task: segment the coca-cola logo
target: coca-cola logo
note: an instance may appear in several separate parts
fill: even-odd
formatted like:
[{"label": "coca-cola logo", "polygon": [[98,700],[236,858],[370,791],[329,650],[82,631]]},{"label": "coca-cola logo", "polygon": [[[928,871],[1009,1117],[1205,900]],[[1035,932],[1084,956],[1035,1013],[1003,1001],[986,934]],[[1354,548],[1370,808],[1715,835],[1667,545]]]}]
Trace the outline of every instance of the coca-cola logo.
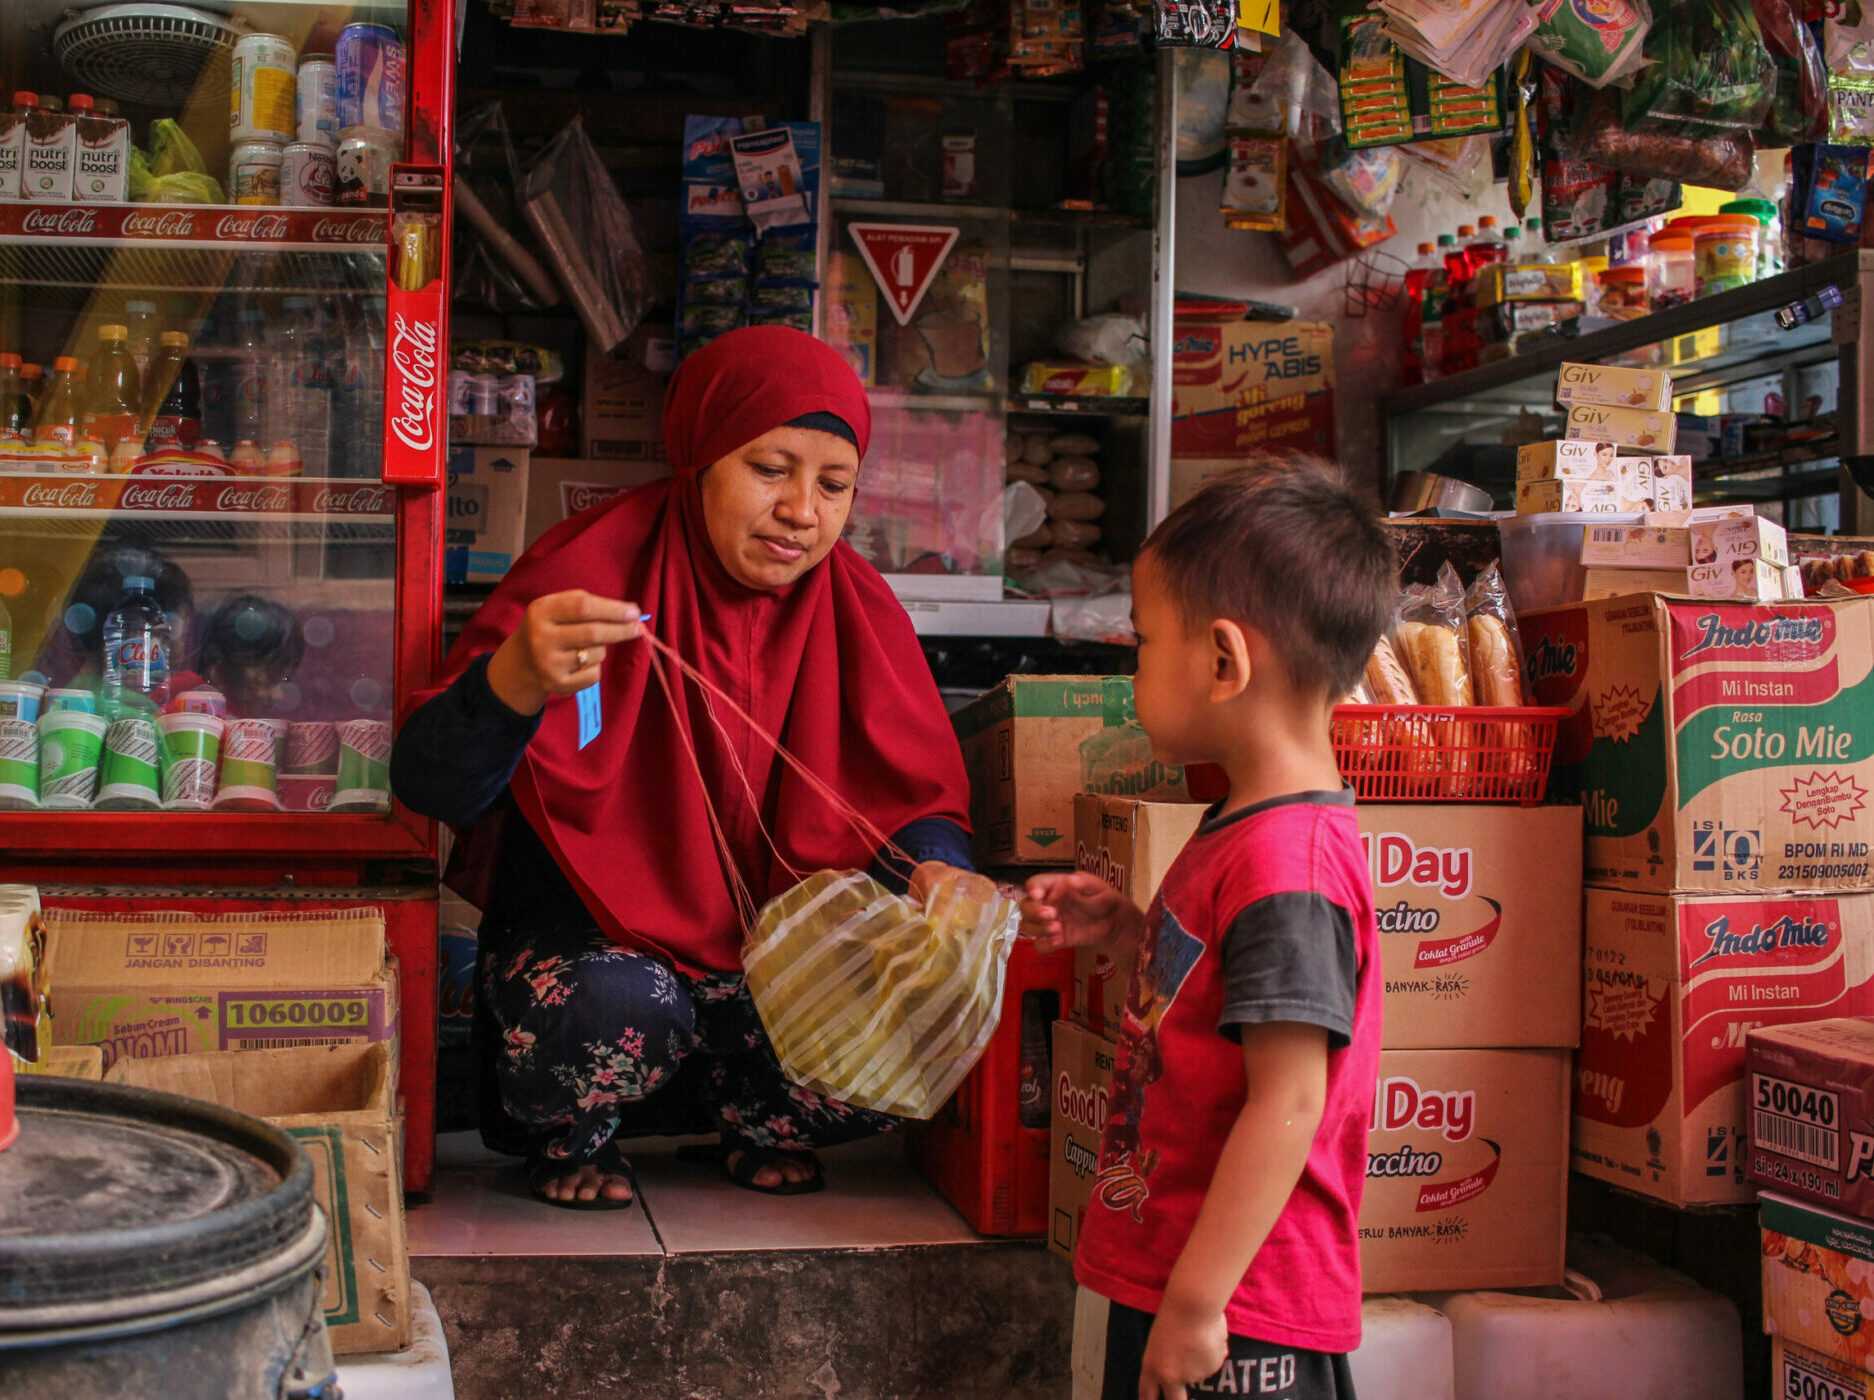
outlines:
[{"label": "coca-cola logo", "polygon": [[288,237],[289,219],[282,214],[229,214],[221,217],[215,228],[215,237],[224,239],[254,241],[283,241]]},{"label": "coca-cola logo", "polygon": [[161,486],[129,485],[125,487],[119,503],[122,509],[157,511],[178,511],[190,509],[194,505],[195,493],[192,485],[166,484]]},{"label": "coca-cola logo", "polygon": [[26,487],[21,498],[22,506],[31,508],[88,509],[99,505],[95,486],[89,483],[74,482],[57,484],[35,483]]},{"label": "coca-cola logo", "polygon": [[27,211],[22,218],[22,233],[70,236],[81,236],[95,233],[97,225],[96,211],[88,208],[36,208]]},{"label": "coca-cola logo", "polygon": [[355,515],[382,514],[386,508],[387,493],[383,487],[359,487],[348,489],[321,488],[314,496],[313,509],[316,513]]},{"label": "coca-cola logo", "polygon": [[412,451],[425,452],[434,446],[434,426],[439,395],[438,355],[439,327],[430,321],[412,321],[399,312],[395,315],[391,348],[391,365],[395,375],[392,391],[393,414],[390,427],[399,441]]},{"label": "coca-cola logo", "polygon": [[189,238],[195,235],[195,214],[191,211],[168,210],[156,212],[135,212],[126,215],[121,226],[122,235],[129,237],[174,238]]},{"label": "coca-cola logo", "polygon": [[347,218],[320,218],[312,227],[311,238],[313,242],[339,242],[363,244],[382,243],[385,233],[381,218],[374,216]]},{"label": "coca-cola logo", "polygon": [[265,512],[286,510],[290,502],[290,489],[283,485],[250,487],[223,487],[216,498],[215,509],[219,511],[238,511]]}]

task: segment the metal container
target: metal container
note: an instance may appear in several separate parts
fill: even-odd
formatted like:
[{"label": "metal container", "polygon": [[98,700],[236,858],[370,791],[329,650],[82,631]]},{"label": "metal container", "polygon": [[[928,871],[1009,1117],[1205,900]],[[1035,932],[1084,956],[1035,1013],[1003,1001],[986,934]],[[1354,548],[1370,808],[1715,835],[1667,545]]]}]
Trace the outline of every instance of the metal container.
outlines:
[{"label": "metal container", "polygon": [[280,202],[285,205],[299,207],[321,207],[334,205],[336,193],[336,168],[334,147],[317,141],[302,141],[289,144],[284,148],[280,180]]},{"label": "metal container", "polygon": [[361,22],[347,25],[340,33],[336,49],[338,128],[366,127],[399,134],[403,131],[406,81],[405,50],[397,31],[385,25]]},{"label": "metal container", "polygon": [[367,127],[354,127],[343,131],[335,156],[335,178],[336,203],[342,206],[380,206],[388,203],[390,169],[401,153],[401,138],[395,134]]},{"label": "metal container", "polygon": [[1400,473],[1394,480],[1388,507],[1395,513],[1409,513],[1438,508],[1488,514],[1494,509],[1493,499],[1488,491],[1474,485],[1431,472],[1407,471]]},{"label": "metal container", "polygon": [[210,1104],[144,1089],[24,1075],[17,1086],[19,1138],[0,1158],[0,1370],[10,1394],[98,1400],[104,1397],[166,1395],[255,1400],[331,1393],[336,1374],[323,1319],[321,1288],[327,1226],[313,1206],[311,1164],[290,1137],[261,1121]]},{"label": "metal container", "polygon": [[289,141],[295,136],[296,52],[289,40],[273,34],[249,34],[238,40],[233,49],[230,96],[231,138],[235,143],[258,140]]},{"label": "metal container", "polygon": [[321,55],[302,59],[298,69],[296,105],[296,137],[301,142],[319,142],[330,148],[335,146],[339,135],[336,64],[332,57]]},{"label": "metal container", "polygon": [[282,201],[284,147],[279,141],[253,140],[239,143],[233,147],[230,157],[228,193],[233,203],[240,205],[279,205]]}]

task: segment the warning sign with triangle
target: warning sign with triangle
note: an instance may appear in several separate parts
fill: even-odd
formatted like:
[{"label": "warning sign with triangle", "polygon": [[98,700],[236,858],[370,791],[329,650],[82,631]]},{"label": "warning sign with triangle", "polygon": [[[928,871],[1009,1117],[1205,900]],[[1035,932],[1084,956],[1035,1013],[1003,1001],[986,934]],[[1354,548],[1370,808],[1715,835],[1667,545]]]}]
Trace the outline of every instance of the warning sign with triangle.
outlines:
[{"label": "warning sign with triangle", "polygon": [[908,325],[959,235],[958,227],[899,224],[849,223],[848,230],[877,283],[899,326]]}]

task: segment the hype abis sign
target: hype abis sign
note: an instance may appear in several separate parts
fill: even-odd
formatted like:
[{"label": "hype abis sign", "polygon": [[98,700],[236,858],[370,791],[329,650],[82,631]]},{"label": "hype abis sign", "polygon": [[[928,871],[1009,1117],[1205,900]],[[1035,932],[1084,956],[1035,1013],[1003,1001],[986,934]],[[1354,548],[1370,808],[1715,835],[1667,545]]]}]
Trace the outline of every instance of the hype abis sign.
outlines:
[{"label": "hype abis sign", "polygon": [[1774,604],[1712,603],[1645,595],[1610,599],[1527,614],[1522,628],[1537,700],[1571,708],[1558,739],[1551,796],[1578,795],[1585,810],[1587,880],[1632,890],[1752,893],[1797,889],[1855,889],[1874,884],[1874,600],[1819,600]]},{"label": "hype abis sign", "polygon": [[1874,894],[1750,897],[1672,896],[1592,888],[1588,893],[1583,1037],[1576,1064],[1574,1168],[1676,1205],[1746,1203],[1754,1190],[1745,1180],[1747,1124],[1745,1069],[1747,1036],[1755,1028],[1874,1013]]},{"label": "hype abis sign", "polygon": [[1510,1046],[1573,1047],[1579,1038],[1580,1004],[1575,978],[1581,955],[1581,837],[1579,809],[1564,807],[1511,808],[1401,804],[1361,806],[1357,815],[1372,878],[1384,977],[1383,1045],[1390,1049]]},{"label": "hype abis sign", "polygon": [[1331,455],[1334,449],[1334,375],[1332,326],[1323,323],[1291,322],[1216,321],[1180,318],[1174,327],[1172,452],[1177,458],[1237,458],[1254,451],[1289,447]]}]

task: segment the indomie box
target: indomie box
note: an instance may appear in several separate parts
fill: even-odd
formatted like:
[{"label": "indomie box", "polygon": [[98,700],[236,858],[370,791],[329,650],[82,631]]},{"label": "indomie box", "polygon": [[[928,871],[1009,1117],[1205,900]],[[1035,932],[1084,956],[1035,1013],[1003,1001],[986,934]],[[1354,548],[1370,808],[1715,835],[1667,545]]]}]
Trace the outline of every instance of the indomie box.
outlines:
[{"label": "indomie box", "polygon": [[1054,1024],[1051,1075],[1051,1133],[1048,1250],[1071,1261],[1086,1208],[1095,1186],[1114,1067],[1115,1045],[1073,1023],[1063,1020]]},{"label": "indomie box", "polygon": [[1747,1046],[1749,1129],[1748,1175],[1762,1187],[1865,1218],[1874,1218],[1874,1019],[1838,1018],[1752,1030]]},{"label": "indomie box", "polygon": [[1874,1012],[1874,894],[1725,897],[1647,894],[1593,888],[1588,891],[1584,1023],[1576,1065],[1574,1166],[1577,1171],[1678,1206],[1748,1203],[1754,1190],[1745,1178],[1747,1111],[1745,1078],[1746,1036],[1757,1027]]},{"label": "indomie box", "polygon": [[1363,1288],[1367,1293],[1554,1285],[1563,1279],[1568,1140],[1568,1051],[1556,1049],[1389,1050],[1382,1053],[1368,1141],[1369,1164],[1359,1222]]},{"label": "indomie box", "polygon": [[1521,619],[1530,680],[1540,703],[1570,708],[1558,736],[1551,796],[1579,792],[1586,815],[1586,874],[1589,882],[1632,889],[1734,891],[1855,888],[1874,884],[1874,805],[1874,602],[1851,599],[1765,604],[1700,602],[1640,595],[1530,612]]},{"label": "indomie box", "polygon": [[129,915],[50,910],[50,964],[57,988],[53,1032],[56,1045],[100,1045],[107,1068],[121,1057],[148,1058],[210,1050],[250,1050],[333,1043],[388,1043],[398,1031],[396,964],[387,958],[383,917],[366,909],[304,915],[216,916],[159,911]]},{"label": "indomie box", "polygon": [[354,1044],[243,1053],[186,1054],[153,1061],[120,1060],[110,1072],[111,1081],[193,1097],[265,1119],[297,1140],[312,1165],[314,1199],[329,1221],[321,1303],[335,1353],[394,1352],[410,1342],[411,1296],[395,1103],[395,1061],[388,1046]]},{"label": "indomie box", "polygon": [[1327,323],[1231,321],[1184,318],[1175,323],[1173,354],[1172,450],[1174,457],[1240,458],[1255,451],[1294,446],[1332,456],[1334,436],[1334,390],[1333,327]]},{"label": "indomie box", "polygon": [[1074,795],[1080,792],[1174,801],[1188,797],[1184,769],[1156,759],[1149,739],[1135,721],[1130,677],[1013,675],[953,716],[971,783],[971,814],[979,860],[986,865],[1070,865],[1073,861]]},{"label": "indomie box", "polygon": [[1874,1367],[1874,1222],[1852,1218],[1767,1192],[1761,1198],[1760,1216],[1764,1328],[1772,1335],[1859,1371]]}]

